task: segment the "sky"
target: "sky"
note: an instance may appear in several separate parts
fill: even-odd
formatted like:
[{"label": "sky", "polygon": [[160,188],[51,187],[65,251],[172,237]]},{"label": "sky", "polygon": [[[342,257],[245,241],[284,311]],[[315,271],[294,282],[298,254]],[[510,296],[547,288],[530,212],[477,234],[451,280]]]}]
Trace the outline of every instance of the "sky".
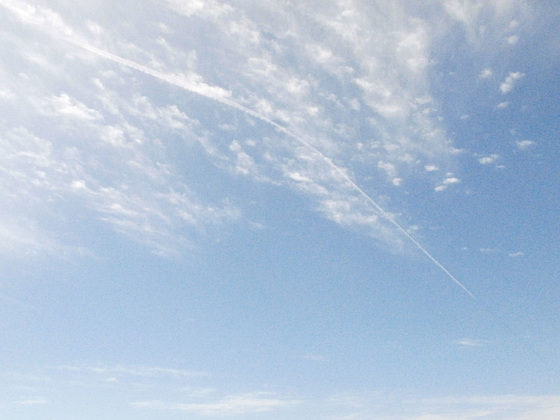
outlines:
[{"label": "sky", "polygon": [[366,1],[274,0],[152,0],[136,1],[0,0],[0,417],[17,420],[268,419],[415,419],[560,419],[560,225],[558,217],[560,174],[560,3],[555,1],[491,0]]}]

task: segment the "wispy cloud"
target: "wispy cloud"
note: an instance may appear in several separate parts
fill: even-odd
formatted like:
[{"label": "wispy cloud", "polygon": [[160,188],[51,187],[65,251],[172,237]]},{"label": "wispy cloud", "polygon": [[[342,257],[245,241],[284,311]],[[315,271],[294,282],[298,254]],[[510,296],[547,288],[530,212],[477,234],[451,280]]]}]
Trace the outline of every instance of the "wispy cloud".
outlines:
[{"label": "wispy cloud", "polygon": [[481,419],[496,420],[500,419],[527,420],[537,419],[554,420],[560,413],[560,395],[493,395],[453,396],[434,398],[417,398],[395,394],[387,395],[372,393],[345,393],[331,397],[320,405],[329,407],[330,411],[328,418],[339,419],[354,419],[365,420],[374,418],[384,420],[404,419],[409,420],[449,420],[464,419],[468,420]]},{"label": "wispy cloud", "polygon": [[553,420],[560,414],[560,396],[554,395],[533,396],[521,395],[499,395],[491,396],[454,397],[435,399],[417,400],[418,407],[424,405],[423,414],[413,415],[406,418],[418,420],[423,419],[451,420],[459,418],[466,419],[477,419],[481,418],[496,419],[530,420],[534,419]]},{"label": "wispy cloud", "polygon": [[482,79],[486,79],[490,78],[493,74],[493,73],[492,69],[488,68],[483,70],[479,73],[479,78]]},{"label": "wispy cloud", "polygon": [[106,375],[113,376],[121,374],[125,375],[147,377],[160,377],[164,376],[181,377],[189,377],[206,376],[207,374],[203,372],[169,368],[154,366],[125,366],[121,365],[113,366],[77,366],[67,365],[57,367],[57,369],[73,372],[90,373],[100,375]]},{"label": "wispy cloud", "polygon": [[500,157],[498,154],[491,154],[493,155],[485,156],[478,158],[478,162],[483,165],[487,165],[495,163]]},{"label": "wispy cloud", "polygon": [[218,416],[245,415],[268,412],[281,409],[281,408],[298,404],[297,400],[284,399],[267,392],[250,392],[252,393],[228,395],[223,397],[218,400],[210,402],[176,403],[167,403],[159,401],[140,401],[132,404],[134,407],[147,409],[170,410],[197,413],[208,416]]},{"label": "wispy cloud", "polygon": [[[12,198],[9,206],[5,207],[3,220],[10,220],[0,231],[5,240],[3,249],[26,254],[72,255],[73,249],[85,256],[86,243],[72,244],[61,240],[69,237],[68,224],[46,220],[48,214],[65,214],[79,202],[83,214],[98,215],[93,219],[106,223],[116,231],[143,244],[157,254],[171,256],[181,252],[195,236],[209,227],[221,225],[238,219],[241,211],[227,200],[207,202],[187,186],[188,182],[166,157],[167,149],[157,137],[174,133],[204,145],[204,135],[197,126],[197,122],[173,105],[158,105],[132,88],[123,88],[122,79],[114,73],[89,65],[83,68],[66,63],[71,59],[52,43],[41,51],[36,46],[19,48],[30,62],[25,75],[27,81],[23,85],[16,74],[8,83],[19,87],[20,95],[10,97],[13,119],[0,130],[3,139],[0,143],[3,186]],[[5,0],[0,3],[26,24],[34,25],[57,37],[79,39],[80,35],[58,14],[47,7],[34,7],[18,0]],[[58,82],[46,88],[40,80],[45,73]],[[198,83],[199,87],[220,96],[221,91]],[[82,86],[80,93],[71,87],[77,84]],[[25,121],[36,121],[25,126],[17,125]],[[10,69],[3,67],[3,73],[10,75]],[[97,24],[98,34],[105,32]],[[59,92],[55,86],[64,86]]]},{"label": "wispy cloud", "polygon": [[527,1],[511,1],[491,0],[482,2],[474,0],[443,0],[442,2],[445,9],[449,16],[461,24],[465,31],[467,40],[472,44],[479,48],[488,48],[490,44],[494,48],[500,48],[505,43],[512,45],[518,40],[513,37],[519,36],[511,32],[518,27],[519,19],[527,18],[530,14],[530,8]]},{"label": "wispy cloud", "polygon": [[481,339],[467,338],[463,338],[454,342],[458,345],[466,347],[484,347],[491,343],[489,342],[491,341]]},{"label": "wispy cloud", "polygon": [[31,399],[19,400],[14,403],[19,406],[29,406],[44,405],[48,403],[47,399],[41,398],[32,398],[34,399]]},{"label": "wispy cloud", "polygon": [[503,95],[504,94],[511,92],[519,80],[523,78],[525,76],[524,73],[518,72],[510,72],[509,74],[501,84],[499,88]]},{"label": "wispy cloud", "polygon": [[436,187],[435,190],[437,192],[445,191],[448,188],[453,185],[458,184],[462,181],[451,173],[447,173],[445,178],[442,182],[442,184]]},{"label": "wispy cloud", "polygon": [[61,94],[41,99],[37,105],[39,113],[49,116],[57,117],[66,117],[73,118],[84,121],[89,121],[102,120],[103,116],[97,111],[88,107],[83,103],[77,100],[66,93],[61,93]]},{"label": "wispy cloud", "polygon": [[[225,390],[220,386],[209,385],[209,381],[220,382],[214,375],[198,376],[187,370],[154,366],[112,366],[108,365],[80,366],[69,365],[34,373],[22,374],[11,372],[3,377],[12,387],[26,394],[14,400],[13,405],[27,406],[53,404],[60,404],[60,395],[77,395],[84,396],[84,392],[73,394],[77,387],[81,390],[94,388],[96,394],[105,398],[125,413],[129,407],[131,415],[142,412],[165,416],[165,412],[178,414],[208,417],[250,416],[255,415],[289,418],[303,418],[311,412],[318,418],[355,419],[365,420],[373,418],[385,420],[404,419],[425,419],[440,418],[450,420],[459,418],[474,419],[480,418],[526,420],[539,419],[554,420],[560,413],[560,396],[516,394],[504,395],[456,395],[427,398],[414,396],[412,392],[387,394],[379,391],[369,392],[340,392],[324,397],[311,397],[305,393],[294,396],[285,392]],[[491,341],[466,337],[456,341],[456,345],[475,351],[491,344]],[[43,391],[48,391],[52,397],[42,398]]]},{"label": "wispy cloud", "polygon": [[[213,68],[228,67],[230,76],[220,74],[221,84],[205,82],[217,74],[202,74],[193,68],[179,70],[172,60],[163,61],[138,46],[123,42],[117,44],[124,54],[148,57],[154,65],[148,66],[92,45],[81,32],[68,24],[55,12],[46,8],[36,9],[23,2],[4,0],[8,8],[23,21],[96,56],[197,94],[267,127],[276,140],[270,141],[264,136],[248,148],[234,138],[229,144],[219,143],[211,125],[204,127],[200,136],[195,120],[173,107],[155,109],[146,97],[129,92],[137,104],[129,109],[118,103],[122,92],[114,91],[111,96],[119,106],[106,99],[110,78],[101,79],[99,71],[91,75],[105,113],[66,92],[49,96],[50,105],[38,108],[58,118],[74,117],[93,125],[92,130],[123,158],[115,162],[137,177],[151,173],[167,182],[157,185],[152,179],[142,190],[128,182],[101,182],[97,174],[83,173],[68,182],[100,214],[100,220],[163,255],[170,254],[185,241],[185,235],[176,235],[177,226],[190,219],[203,226],[217,214],[220,220],[234,219],[239,212],[229,208],[214,212],[214,207],[199,205],[193,192],[179,181],[174,188],[164,187],[178,178],[168,171],[170,165],[160,166],[150,158],[150,151],[159,146],[144,133],[156,122],[168,129],[189,130],[220,167],[227,166],[232,172],[258,180],[272,180],[294,188],[314,201],[321,214],[343,226],[362,228],[375,238],[395,249],[402,246],[404,236],[438,265],[442,267],[373,197],[360,187],[349,169],[342,162],[358,162],[365,167],[375,162],[388,177],[374,176],[389,188],[405,185],[409,176],[422,177],[424,166],[445,163],[450,153],[449,142],[429,90],[430,36],[427,22],[409,17],[402,8],[391,8],[394,18],[389,22],[378,13],[381,3],[365,9],[341,5],[303,14],[341,42],[322,45],[304,22],[291,26],[297,35],[286,38],[274,37],[274,49],[270,35],[263,34],[261,9],[238,9],[213,2],[203,6],[182,6],[175,2],[168,3],[171,10],[199,25],[209,20],[216,25],[215,41],[240,54],[236,61],[225,61],[229,56],[213,55]],[[309,51],[310,45],[329,52],[322,61],[306,53],[300,56],[303,67],[295,67],[282,53],[270,54],[284,49]],[[180,56],[180,49],[162,35],[156,41],[168,57]],[[346,122],[359,116],[365,123],[366,137],[357,142],[358,132]],[[184,213],[169,204],[177,189],[183,197]],[[276,11],[275,24],[293,16]],[[93,34],[105,37],[108,33],[96,24]],[[142,110],[142,121],[132,121],[136,108]],[[110,116],[120,118],[121,124],[106,123]],[[446,186],[459,181],[451,176],[442,182]],[[283,30],[276,26],[266,29],[267,33]],[[201,217],[188,211],[202,208]],[[296,180],[295,173],[305,177]],[[109,169],[98,160],[102,169]]]},{"label": "wispy cloud", "polygon": [[527,150],[535,145],[537,143],[534,141],[528,140],[525,140],[521,141],[517,141],[516,144],[517,148],[524,151]]}]

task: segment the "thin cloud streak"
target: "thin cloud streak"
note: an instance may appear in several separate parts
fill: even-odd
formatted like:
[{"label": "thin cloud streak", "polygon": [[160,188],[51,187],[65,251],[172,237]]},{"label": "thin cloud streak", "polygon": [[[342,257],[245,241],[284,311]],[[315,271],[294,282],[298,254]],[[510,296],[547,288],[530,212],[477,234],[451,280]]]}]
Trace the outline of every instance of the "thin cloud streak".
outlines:
[{"label": "thin cloud streak", "polygon": [[[262,115],[223,96],[223,89],[210,86],[204,83],[188,83],[184,80],[154,70],[132,61],[92,46],[83,42],[79,42],[73,39],[65,38],[71,44],[122,65],[134,69],[163,81],[233,108],[262,121],[268,124],[297,141],[312,151],[325,162],[339,175],[346,181],[389,222],[408,239],[431,261],[447,275],[450,279],[467,293],[470,297],[475,298],[474,294],[470,291],[457,279],[413,237],[387,212],[347,175],[340,167],[335,164],[315,147],[303,139],[277,123]],[[221,95],[215,94],[220,90]]]},{"label": "thin cloud streak", "polygon": [[[62,39],[77,47],[114,62],[151,76],[155,78],[230,107],[262,121],[297,141],[320,158],[354,190],[360,195],[387,221],[391,224],[408,239],[455,283],[474,299],[476,297],[415,239],[388,213],[381,207],[339,167],[315,147],[299,136],[293,133],[286,128],[261,114],[252,110],[229,99],[230,92],[217,86],[211,86],[203,82],[201,77],[195,73],[191,75],[191,80],[175,75],[171,75],[163,73],[116,55],[92,46],[81,40],[68,28],[57,20],[57,25],[60,29],[58,34],[50,32],[52,36]],[[7,7],[16,13],[25,21],[40,26],[44,22],[44,18],[31,16],[9,3]]]},{"label": "thin cloud streak", "polygon": [[487,346],[490,342],[487,340],[479,339],[467,338],[463,338],[457,341],[456,340],[456,344],[461,346],[468,347],[482,347]]},{"label": "thin cloud streak", "polygon": [[287,406],[298,404],[299,401],[276,398],[274,395],[266,392],[254,392],[245,394],[228,395],[217,401],[211,402],[179,403],[167,403],[159,401],[141,401],[132,403],[132,407],[165,410],[170,410],[188,412],[197,412],[207,416],[215,416],[236,415],[262,413],[272,411]]}]

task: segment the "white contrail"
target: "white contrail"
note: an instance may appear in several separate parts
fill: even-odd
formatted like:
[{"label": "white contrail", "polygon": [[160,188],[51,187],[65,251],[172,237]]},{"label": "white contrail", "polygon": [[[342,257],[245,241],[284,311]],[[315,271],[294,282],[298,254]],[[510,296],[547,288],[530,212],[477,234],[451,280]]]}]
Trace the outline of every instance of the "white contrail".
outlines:
[{"label": "white contrail", "polygon": [[228,99],[211,93],[211,89],[208,85],[193,83],[177,77],[157,71],[132,61],[92,46],[88,44],[76,41],[72,39],[66,38],[67,41],[76,46],[124,66],[134,69],[158,79],[207,98],[240,111],[264,122],[272,126],[281,132],[291,137],[315,153],[345,180],[361,195],[387,220],[392,224],[421,251],[456,284],[466,292],[470,297],[475,298],[475,296],[458,280],[390,215],[381,207],[338,166],[315,147],[303,139],[277,123],[262,115],[246,107]]}]

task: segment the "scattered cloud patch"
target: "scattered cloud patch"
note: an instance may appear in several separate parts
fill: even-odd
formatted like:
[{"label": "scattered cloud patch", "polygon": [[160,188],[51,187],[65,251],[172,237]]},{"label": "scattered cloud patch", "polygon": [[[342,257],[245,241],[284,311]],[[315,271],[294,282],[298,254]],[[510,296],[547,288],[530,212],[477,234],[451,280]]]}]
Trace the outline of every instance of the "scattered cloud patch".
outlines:
[{"label": "scattered cloud patch", "polygon": [[482,4],[477,2],[470,1],[450,0],[446,0],[443,2],[446,11],[455,19],[463,23],[468,26],[471,26],[477,19],[479,15],[482,10]]},{"label": "scattered cloud patch", "polygon": [[557,419],[560,415],[560,395],[519,395],[511,394],[506,395],[462,396],[455,396],[426,399],[420,399],[409,402],[413,407],[414,414],[402,417],[417,420],[453,420],[457,419],[472,420],[484,418],[497,419],[534,420],[534,419],[549,420]]},{"label": "scattered cloud patch", "polygon": [[445,185],[447,185],[456,184],[460,182],[460,179],[452,176],[447,178],[443,181],[444,186]]},{"label": "scattered cloud patch", "polygon": [[507,254],[512,258],[516,258],[524,256],[524,253],[519,251],[518,252],[514,252]]},{"label": "scattered cloud patch", "polygon": [[482,79],[486,79],[490,78],[493,74],[493,73],[492,69],[488,68],[487,68],[483,70],[479,73],[479,78]]},{"label": "scattered cloud patch", "polygon": [[528,140],[525,140],[521,141],[517,141],[516,144],[517,148],[524,151],[527,150],[535,145],[537,143],[534,141]]},{"label": "scattered cloud patch", "polygon": [[461,180],[453,175],[452,173],[446,173],[446,178],[442,181],[442,185],[437,186],[434,191],[440,192],[446,190],[449,186],[457,184],[461,182]]},{"label": "scattered cloud patch", "polygon": [[560,413],[560,395],[521,395],[517,394],[495,395],[455,395],[430,398],[415,398],[411,396],[383,395],[363,393],[348,393],[333,395],[328,400],[321,403],[322,407],[326,405],[335,409],[338,415],[324,416],[328,418],[344,420],[389,419],[427,420],[456,420],[497,419],[532,420],[536,419],[555,420]]},{"label": "scattered cloud patch", "polygon": [[47,399],[41,398],[37,398],[33,399],[29,399],[16,401],[15,404],[19,406],[29,406],[44,405],[48,403]]},{"label": "scattered cloud patch", "polygon": [[504,102],[500,102],[497,106],[497,109],[504,109],[508,107],[509,105],[509,101],[502,101]]},{"label": "scattered cloud patch", "polygon": [[492,154],[492,155],[479,158],[478,161],[480,164],[484,165],[488,165],[496,162],[500,157],[498,154]]},{"label": "scattered cloud patch", "polygon": [[91,374],[93,375],[104,376],[110,379],[114,378],[133,377],[160,378],[164,377],[185,378],[191,378],[195,377],[208,376],[206,372],[183,370],[185,369],[177,369],[155,366],[127,366],[123,365],[111,366],[77,366],[67,365],[56,368],[61,371],[65,371],[85,375]]},{"label": "scattered cloud patch", "polygon": [[43,98],[39,104],[39,111],[47,115],[73,118],[84,121],[94,121],[103,119],[103,116],[96,110],[90,108],[83,103],[67,94],[68,93],[61,93],[60,95]]},{"label": "scattered cloud patch", "polygon": [[510,72],[509,74],[502,83],[499,88],[503,95],[504,94],[511,92],[519,80],[523,78],[525,76],[524,73],[518,72]]},{"label": "scattered cloud patch", "polygon": [[488,248],[482,247],[484,248],[479,248],[479,252],[486,254],[493,254],[498,253],[501,251],[495,248]]},{"label": "scattered cloud patch", "polygon": [[487,346],[490,342],[491,341],[480,339],[467,338],[463,338],[454,342],[458,345],[466,347],[483,347]]},{"label": "scattered cloud patch", "polygon": [[395,178],[392,180],[392,184],[395,186],[401,186],[403,182],[403,179],[401,178]]},{"label": "scattered cloud patch", "polygon": [[279,398],[273,394],[266,392],[252,392],[252,393],[228,395],[216,401],[207,402],[185,403],[166,403],[159,401],[143,401],[132,403],[134,407],[141,408],[163,410],[168,410],[197,413],[209,416],[220,416],[245,415],[268,412],[280,409],[287,406],[291,406],[298,403],[299,401]]},{"label": "scattered cloud patch", "polygon": [[518,20],[514,19],[513,19],[509,22],[508,27],[509,28],[507,29],[512,30],[518,27],[519,25],[519,24]]}]

